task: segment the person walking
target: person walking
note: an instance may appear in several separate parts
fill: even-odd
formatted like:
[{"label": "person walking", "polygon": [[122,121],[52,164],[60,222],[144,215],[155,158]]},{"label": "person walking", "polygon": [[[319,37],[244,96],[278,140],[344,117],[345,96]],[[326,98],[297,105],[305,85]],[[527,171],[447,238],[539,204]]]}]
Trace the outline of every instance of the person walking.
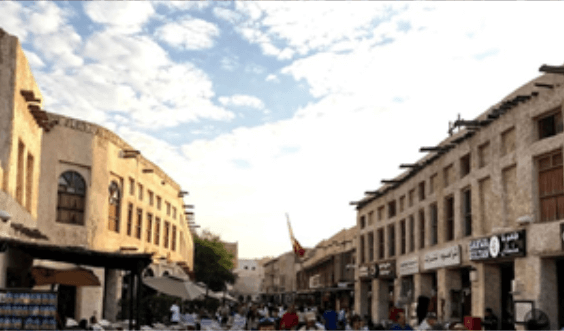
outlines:
[{"label": "person walking", "polygon": [[180,310],[179,303],[180,305],[180,300],[176,299],[178,300],[175,300],[170,309],[170,311],[172,315],[170,320],[171,322],[171,324],[178,324],[180,321]]},{"label": "person walking", "polygon": [[281,319],[280,324],[280,330],[289,330],[298,325],[299,321],[299,318],[295,311],[295,306],[291,305],[287,311],[284,314]]},{"label": "person walking", "polygon": [[437,323],[437,317],[435,313],[431,312],[430,312],[428,313],[427,313],[426,317],[421,323],[419,326],[418,330],[422,331],[425,330],[434,330]]},{"label": "person walking", "polygon": [[484,325],[485,330],[498,330],[498,319],[496,315],[494,314],[492,309],[488,307],[488,308],[485,309],[485,316],[482,322],[483,327]]},{"label": "person walking", "polygon": [[410,325],[406,323],[406,318],[405,313],[402,309],[397,311],[396,319],[395,323],[392,325],[391,330],[413,330],[413,329]]},{"label": "person walking", "polygon": [[337,314],[333,308],[332,304],[330,304],[327,309],[323,314],[323,318],[325,322],[325,329],[328,330],[337,330]]},{"label": "person walking", "polygon": [[307,312],[306,315],[306,325],[299,329],[302,330],[323,330],[323,328],[318,325],[315,313],[311,312]]}]

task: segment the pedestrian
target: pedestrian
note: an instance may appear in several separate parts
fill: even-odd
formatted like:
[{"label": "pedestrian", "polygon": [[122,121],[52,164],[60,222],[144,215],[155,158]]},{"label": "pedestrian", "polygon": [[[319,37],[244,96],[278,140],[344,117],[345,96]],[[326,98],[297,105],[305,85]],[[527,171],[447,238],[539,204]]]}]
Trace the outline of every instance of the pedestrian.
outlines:
[{"label": "pedestrian", "polygon": [[337,330],[337,314],[334,309],[332,304],[329,304],[327,308],[323,314],[323,318],[325,322],[325,329],[328,330]]},{"label": "pedestrian", "polygon": [[352,315],[350,319],[349,324],[347,324],[345,330],[361,330],[362,328],[362,320],[360,316],[355,314],[353,315]]},{"label": "pedestrian", "polygon": [[406,323],[406,319],[405,312],[401,309],[397,311],[397,313],[395,323],[392,325],[391,330],[413,330],[413,329],[410,325]]},{"label": "pedestrian", "polygon": [[323,328],[322,327],[318,325],[315,313],[311,312],[307,312],[305,315],[306,319],[306,325],[299,329],[302,330],[323,330]]},{"label": "pedestrian", "polygon": [[258,325],[258,330],[276,330],[275,327],[275,322],[272,318],[266,317],[261,319],[260,318]]},{"label": "pedestrian", "polygon": [[428,314],[427,312],[426,318],[423,320],[419,326],[418,330],[434,330],[437,323],[437,317],[435,313],[431,312],[429,312]]},{"label": "pedestrian", "polygon": [[172,315],[170,320],[171,322],[171,324],[178,324],[180,321],[180,306],[179,308],[180,300],[178,299],[176,300],[175,300],[170,309],[170,311]]},{"label": "pedestrian", "polygon": [[498,330],[498,319],[496,315],[494,314],[492,309],[488,307],[488,308],[485,309],[485,316],[482,322],[483,327],[484,325],[485,330]]},{"label": "pedestrian", "polygon": [[281,319],[280,324],[280,330],[289,330],[297,326],[299,322],[299,318],[295,311],[295,306],[291,305],[289,309],[285,312]]},{"label": "pedestrian", "polygon": [[256,306],[257,305],[253,305],[247,314],[247,322],[246,329],[249,330],[257,330],[258,328],[259,321],[261,317]]}]

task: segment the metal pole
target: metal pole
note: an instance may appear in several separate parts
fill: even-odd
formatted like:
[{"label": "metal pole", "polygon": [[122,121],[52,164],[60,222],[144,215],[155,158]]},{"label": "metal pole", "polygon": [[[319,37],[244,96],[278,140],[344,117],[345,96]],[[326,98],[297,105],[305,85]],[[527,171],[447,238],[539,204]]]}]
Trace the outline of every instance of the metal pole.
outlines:
[{"label": "metal pole", "polygon": [[130,270],[129,277],[129,286],[128,284],[129,290],[128,288],[129,296],[129,313],[128,315],[129,323],[128,327],[131,331],[133,327],[132,321],[133,315],[133,290],[134,285],[133,280],[133,270]]}]

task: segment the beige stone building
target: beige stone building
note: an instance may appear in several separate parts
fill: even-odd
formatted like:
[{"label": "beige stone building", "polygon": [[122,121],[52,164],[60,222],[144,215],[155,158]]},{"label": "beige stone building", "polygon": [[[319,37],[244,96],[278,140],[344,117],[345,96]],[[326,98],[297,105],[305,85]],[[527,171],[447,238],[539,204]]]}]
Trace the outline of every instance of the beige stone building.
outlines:
[{"label": "beige stone building", "polygon": [[260,297],[262,282],[264,278],[264,270],[260,260],[254,259],[238,259],[238,267],[233,272],[237,275],[237,279],[233,287],[232,294],[237,298],[243,298],[244,301],[259,301]]},{"label": "beige stone building", "polygon": [[264,263],[264,283],[262,294],[263,301],[281,303],[291,303],[295,297],[297,288],[296,275],[297,261],[295,253],[293,251],[289,251]]},{"label": "beige stone building", "polygon": [[370,314],[374,320],[387,319],[390,305],[400,305],[416,313],[415,302],[425,304],[428,299],[441,320],[459,320],[468,315],[482,317],[486,307],[491,307],[500,320],[499,327],[523,329],[523,318],[533,305],[546,313],[550,320],[550,330],[564,327],[564,187],[562,154],[564,142],[562,112],[564,97],[564,68],[558,67],[555,73],[547,73],[520,87],[472,121],[458,120],[455,124],[460,128],[434,148],[423,150],[431,153],[414,163],[403,165],[408,170],[376,191],[366,193],[366,197],[356,203],[359,238],[357,263],[361,270],[355,284],[355,309],[362,314]]}]

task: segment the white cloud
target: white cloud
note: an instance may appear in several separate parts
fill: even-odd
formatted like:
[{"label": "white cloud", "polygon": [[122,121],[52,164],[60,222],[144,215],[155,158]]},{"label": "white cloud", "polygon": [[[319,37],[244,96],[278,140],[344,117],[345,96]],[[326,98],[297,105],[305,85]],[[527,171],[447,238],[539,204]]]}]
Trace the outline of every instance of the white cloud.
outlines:
[{"label": "white cloud", "polygon": [[218,37],[220,32],[218,27],[214,24],[201,19],[193,18],[185,18],[178,22],[168,23],[158,28],[155,33],[158,38],[175,47],[193,50],[210,49],[214,44],[214,38]]},{"label": "white cloud", "polygon": [[29,31],[37,35],[51,34],[57,32],[65,22],[70,13],[63,9],[53,2],[38,2],[33,8],[33,13],[28,17]]},{"label": "white cloud", "polygon": [[216,17],[229,22],[233,24],[236,23],[242,19],[242,18],[241,14],[229,9],[220,7],[214,7],[213,9],[213,13]]},{"label": "white cloud", "polygon": [[235,70],[239,65],[238,56],[234,55],[230,55],[232,56],[225,56],[221,59],[220,64],[221,62],[221,66],[224,70],[231,71]]},{"label": "white cloud", "polygon": [[193,10],[200,11],[208,7],[213,2],[209,1],[170,1],[158,1],[154,4],[164,6],[172,10],[179,10],[186,11]]},{"label": "white cloud", "polygon": [[253,108],[260,109],[264,108],[264,103],[258,98],[253,96],[237,94],[229,97],[221,96],[218,100],[222,105],[227,106],[245,106]]},{"label": "white cloud", "polygon": [[107,25],[123,33],[134,33],[140,31],[142,27],[150,18],[155,12],[151,3],[143,1],[108,1],[98,2],[90,1],[84,3],[84,10],[91,20],[95,22]]},{"label": "white cloud", "polygon": [[30,65],[35,68],[41,68],[45,66],[44,62],[41,59],[36,53],[26,50],[25,51],[26,58],[27,58]]},{"label": "white cloud", "polygon": [[279,77],[278,79],[277,75],[273,74],[269,74],[266,78],[265,81],[268,81],[279,82]]},{"label": "white cloud", "polygon": [[66,25],[62,27],[55,33],[44,35],[34,35],[33,47],[42,51],[44,58],[55,63],[56,66],[61,68],[76,67],[81,66],[84,62],[80,56],[76,54],[82,45],[82,39],[80,35],[75,32],[73,26]]},{"label": "white cloud", "polygon": [[13,1],[0,1],[0,11],[2,14],[2,20],[0,28],[4,30],[9,34],[17,36],[22,42],[26,40],[28,33],[28,26],[25,22],[24,17],[28,15],[29,11],[23,7],[20,3]]}]

